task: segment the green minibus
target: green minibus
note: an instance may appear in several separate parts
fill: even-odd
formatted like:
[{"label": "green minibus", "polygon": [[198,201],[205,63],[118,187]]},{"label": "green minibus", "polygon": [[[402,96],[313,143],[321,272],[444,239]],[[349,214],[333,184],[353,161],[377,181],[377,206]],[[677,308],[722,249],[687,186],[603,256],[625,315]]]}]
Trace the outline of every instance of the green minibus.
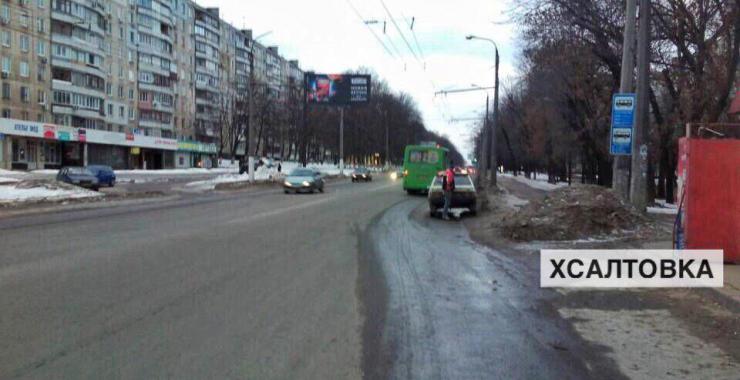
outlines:
[{"label": "green minibus", "polygon": [[409,193],[422,192],[428,191],[430,184],[439,171],[445,170],[445,164],[447,161],[448,149],[436,146],[418,145],[409,145],[405,147],[403,170],[403,189]]}]

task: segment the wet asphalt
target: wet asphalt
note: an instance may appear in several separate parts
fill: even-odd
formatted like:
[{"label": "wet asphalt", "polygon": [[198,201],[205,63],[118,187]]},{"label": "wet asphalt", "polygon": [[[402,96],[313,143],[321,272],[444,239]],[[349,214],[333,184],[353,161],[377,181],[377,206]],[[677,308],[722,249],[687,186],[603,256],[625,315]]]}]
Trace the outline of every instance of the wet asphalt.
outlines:
[{"label": "wet asphalt", "polygon": [[354,379],[514,379],[619,377],[599,364],[599,357],[550,306],[548,293],[539,291],[535,267],[472,242],[461,223],[429,219],[424,197],[406,197],[398,184],[380,179],[369,184],[333,183],[323,195],[284,195],[279,188],[247,192],[203,194],[148,204],[49,213],[0,219],[0,378],[85,378]]},{"label": "wet asphalt", "polygon": [[364,334],[366,344],[363,363],[367,378],[414,379],[549,379],[556,378],[579,379],[620,375],[609,370],[599,373],[594,368],[604,368],[568,324],[559,317],[547,300],[552,295],[540,290],[534,268],[494,250],[478,245],[471,240],[461,223],[429,218],[424,198],[411,198],[396,205],[377,218],[365,235],[372,244],[365,245],[364,280],[371,282],[362,287],[368,307],[376,312],[368,314]]}]

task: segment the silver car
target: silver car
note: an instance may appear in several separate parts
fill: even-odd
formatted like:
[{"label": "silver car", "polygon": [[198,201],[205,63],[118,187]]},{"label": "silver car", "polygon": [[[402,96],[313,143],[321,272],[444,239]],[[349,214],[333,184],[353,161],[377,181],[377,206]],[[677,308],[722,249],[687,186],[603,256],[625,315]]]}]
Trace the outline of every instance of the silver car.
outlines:
[{"label": "silver car", "polygon": [[324,182],[322,174],[318,171],[306,168],[299,168],[292,171],[285,179],[283,185],[284,191],[286,194],[292,192],[296,193],[301,192],[308,192],[312,193],[316,191],[323,192],[324,190]]}]

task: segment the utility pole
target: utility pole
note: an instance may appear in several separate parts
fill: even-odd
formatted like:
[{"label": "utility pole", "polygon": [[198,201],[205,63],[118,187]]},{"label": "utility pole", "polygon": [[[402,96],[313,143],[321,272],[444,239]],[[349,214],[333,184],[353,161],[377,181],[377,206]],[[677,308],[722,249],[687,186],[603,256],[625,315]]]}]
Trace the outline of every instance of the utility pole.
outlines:
[{"label": "utility pole", "polygon": [[489,140],[488,136],[489,130],[489,125],[488,121],[489,117],[489,97],[487,94],[486,99],[486,109],[483,127],[481,131],[479,153],[478,174],[476,178],[476,185],[479,189],[483,189],[487,186],[488,154],[488,146]]},{"label": "utility pole", "polygon": [[[497,172],[498,168],[497,161],[496,135],[499,127],[499,72],[500,58],[498,49],[496,45],[495,52],[495,66],[494,113],[491,131],[491,156],[490,161],[492,173],[491,174],[490,185],[493,189],[497,187]],[[487,109],[488,107],[488,101],[487,103]]]},{"label": "utility pole", "polygon": [[[620,93],[631,93],[633,89],[634,61],[635,57],[635,41],[637,0],[626,0],[625,24],[624,31],[621,74],[620,89]],[[628,156],[616,155],[614,157],[612,185],[614,191],[624,200],[628,200],[630,191],[630,177],[629,172],[631,163]]]},{"label": "utility pole", "polygon": [[635,207],[642,212],[646,211],[647,201],[647,177],[649,133],[650,128],[649,111],[649,96],[650,86],[649,82],[650,60],[650,0],[640,0],[637,61],[637,97],[635,130],[633,136],[631,167],[632,171],[630,187],[630,200]]},{"label": "utility pole", "polygon": [[385,151],[386,149],[385,156],[385,166],[387,170],[390,166],[389,139],[389,127],[387,117],[387,110],[383,110],[383,121],[385,125],[386,138],[385,145]]},{"label": "utility pole", "polygon": [[344,107],[340,105],[340,158],[339,162],[340,176],[344,176]]},{"label": "utility pole", "polygon": [[247,149],[248,163],[249,183],[255,183],[255,170],[254,166],[255,162],[256,147],[255,134],[254,100],[256,88],[254,57],[254,47],[256,43],[256,40],[252,40],[250,50],[250,71],[249,88],[248,111],[248,138]]}]

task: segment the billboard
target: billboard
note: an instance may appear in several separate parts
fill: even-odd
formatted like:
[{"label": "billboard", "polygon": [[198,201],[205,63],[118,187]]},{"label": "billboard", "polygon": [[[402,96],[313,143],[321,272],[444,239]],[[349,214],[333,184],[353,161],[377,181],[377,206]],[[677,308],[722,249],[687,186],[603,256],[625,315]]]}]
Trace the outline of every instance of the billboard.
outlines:
[{"label": "billboard", "polygon": [[306,73],[305,81],[307,94],[307,101],[314,104],[337,105],[347,105],[368,103],[371,93],[371,75],[335,74],[324,74]]}]

